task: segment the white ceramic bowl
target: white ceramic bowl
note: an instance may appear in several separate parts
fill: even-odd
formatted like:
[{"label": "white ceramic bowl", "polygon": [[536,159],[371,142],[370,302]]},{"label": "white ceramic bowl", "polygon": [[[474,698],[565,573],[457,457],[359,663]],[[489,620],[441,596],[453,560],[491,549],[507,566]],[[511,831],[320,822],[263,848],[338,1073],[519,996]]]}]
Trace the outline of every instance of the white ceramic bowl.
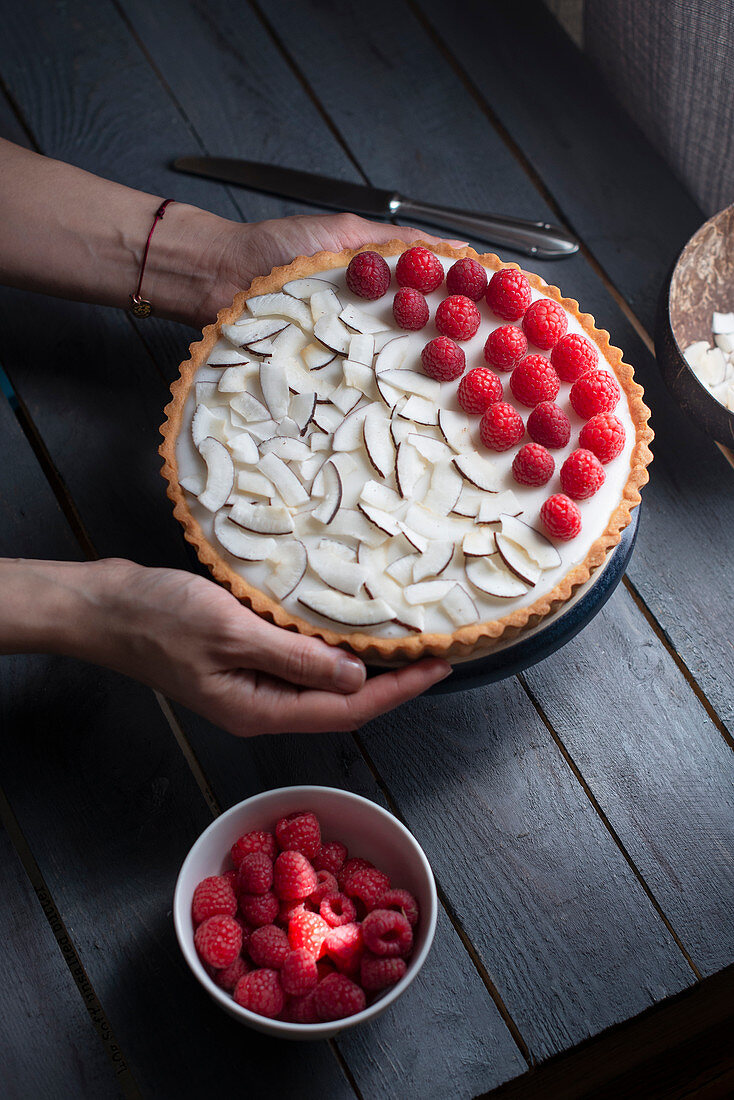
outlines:
[{"label": "white ceramic bowl", "polygon": [[[413,836],[393,815],[367,799],[340,789],[318,786],[295,786],[275,789],[254,796],[236,805],[216,819],[197,840],[184,861],[176,883],[173,908],[174,923],[179,944],[190,969],[207,992],[225,1011],[245,1025],[274,1036],[291,1039],[325,1039],[380,1015],[404,992],[419,972],[431,948],[437,917],[437,895],[432,871],[424,853]],[[241,835],[255,829],[273,830],[278,819],[297,810],[311,810],[318,816],[325,840],[339,840],[346,844],[350,855],[366,858],[388,874],[395,887],[407,889],[419,901],[420,913],[413,952],[404,977],[364,1011],[342,1020],[313,1024],[298,1024],[268,1019],[239,1006],[230,994],[219,988],[206,972],[195,950],[191,903],[195,887],[204,877],[222,873],[229,865],[229,849]]]}]

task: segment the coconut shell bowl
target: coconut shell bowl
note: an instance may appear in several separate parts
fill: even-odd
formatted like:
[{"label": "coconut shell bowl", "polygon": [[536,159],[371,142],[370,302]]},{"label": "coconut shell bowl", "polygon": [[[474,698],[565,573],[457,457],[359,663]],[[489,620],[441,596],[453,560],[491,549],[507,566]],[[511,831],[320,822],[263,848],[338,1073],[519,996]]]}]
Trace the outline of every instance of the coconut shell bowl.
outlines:
[{"label": "coconut shell bowl", "polygon": [[657,361],[665,383],[682,409],[709,435],[729,448],[734,447],[734,414],[718,401],[698,379],[684,358],[684,350],[697,341],[712,341],[712,312],[728,313],[734,310],[734,204],[719,212],[701,226],[682,249],[664,286],[659,300],[655,336]]}]

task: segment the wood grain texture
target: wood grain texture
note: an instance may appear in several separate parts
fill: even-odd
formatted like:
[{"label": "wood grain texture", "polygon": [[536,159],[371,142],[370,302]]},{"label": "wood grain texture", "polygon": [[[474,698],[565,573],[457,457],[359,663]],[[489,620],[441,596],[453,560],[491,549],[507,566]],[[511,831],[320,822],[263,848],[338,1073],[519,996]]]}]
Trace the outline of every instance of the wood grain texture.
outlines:
[{"label": "wood grain texture", "polygon": [[441,699],[421,699],[365,727],[364,744],[409,825],[425,848],[437,878],[536,1058],[544,1058],[632,1015],[689,984],[694,978],[620,853],[577,784],[532,705],[513,680],[451,697],[450,710]]},{"label": "wood grain texture", "polygon": [[[619,588],[603,611],[575,641],[524,674],[534,694],[543,701],[544,712],[571,754],[582,775],[680,937],[700,972],[708,975],[734,962],[734,756],[623,587]],[[616,675],[604,679],[603,710],[589,685],[597,682],[599,662],[612,660]]]},{"label": "wood grain texture", "polygon": [[[367,9],[355,2],[288,5],[277,0],[267,6],[267,16],[342,132],[355,158],[369,168],[371,182],[413,194],[478,210],[490,206],[525,216],[553,218],[551,211],[444,58],[406,9],[381,0]],[[734,730],[734,694],[730,690],[730,631],[715,613],[719,599],[734,596],[731,580],[720,568],[734,539],[734,483],[725,460],[712,443],[674,405],[648,352],[583,256],[578,255],[559,263],[532,263],[532,267],[581,302],[613,336],[637,371],[653,410],[655,460],[644,496],[647,518],[629,574],[721,716]],[[413,69],[431,73],[431,81],[401,83]],[[334,59],[328,67],[318,65],[319,49],[328,44]],[[606,165],[599,155],[589,158],[599,172],[601,185]],[[355,61],[355,43],[361,43],[358,65]],[[555,153],[562,160],[561,141]],[[650,240],[651,263],[656,254]]]},{"label": "wood grain texture", "polygon": [[[0,660],[0,767],[4,790],[142,1092],[154,1096],[185,1095],[208,1088],[214,1064],[221,1086],[236,1091],[246,1075],[252,1096],[293,1095],[306,1073],[308,1100],[327,1094],[346,1099],[354,1095],[326,1044],[308,1044],[300,1054],[295,1046],[274,1057],[278,1045],[236,1024],[208,999],[186,967],[175,938],[170,908],[177,871],[191,844],[212,818],[151,691],[105,670],[59,658],[21,655]],[[0,497],[3,504],[0,554],[48,558],[74,557],[74,548],[66,524],[4,399],[0,401]],[[262,1077],[253,1076],[251,1064],[261,1058],[273,1063]],[[197,1055],[202,1047],[209,1051],[205,1060]]]},{"label": "wood grain texture", "polygon": [[75,984],[6,831],[0,825],[0,893],[3,899],[3,967],[6,977],[0,990],[0,1056],[3,1096],[10,1100],[26,1100],[30,1095],[40,1099],[69,1096],[119,1097],[121,1093],[114,1079],[114,1071],[81,1000]]}]

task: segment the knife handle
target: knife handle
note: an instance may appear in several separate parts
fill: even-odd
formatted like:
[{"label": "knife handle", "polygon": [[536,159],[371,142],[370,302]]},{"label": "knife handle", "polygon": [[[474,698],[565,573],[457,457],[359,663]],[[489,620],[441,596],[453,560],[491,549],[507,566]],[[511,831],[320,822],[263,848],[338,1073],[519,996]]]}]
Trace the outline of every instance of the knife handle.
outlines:
[{"label": "knife handle", "polygon": [[453,208],[440,206],[414,200],[396,194],[389,200],[389,211],[392,217],[398,215],[419,219],[438,226],[462,232],[473,238],[513,249],[527,255],[545,259],[560,258],[571,255],[579,249],[579,242],[574,236],[561,227],[542,222],[537,222],[489,214],[484,215]]}]

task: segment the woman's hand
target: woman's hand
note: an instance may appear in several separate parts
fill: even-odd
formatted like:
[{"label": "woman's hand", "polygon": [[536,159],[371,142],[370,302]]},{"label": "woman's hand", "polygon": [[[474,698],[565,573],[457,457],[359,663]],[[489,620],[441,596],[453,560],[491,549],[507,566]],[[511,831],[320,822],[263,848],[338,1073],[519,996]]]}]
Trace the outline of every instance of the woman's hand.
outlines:
[{"label": "woman's hand", "polygon": [[[247,288],[255,276],[268,274],[273,267],[290,263],[296,256],[308,256],[323,250],[338,252],[346,248],[356,248],[368,243],[385,243],[396,238],[410,242],[421,240],[438,244],[440,239],[413,228],[369,221],[354,214],[335,215],[297,216],[251,223],[220,222],[216,245],[208,251],[209,263],[214,262],[215,273],[210,294],[191,316],[179,318],[198,327],[214,320],[219,309],[230,304],[236,293]],[[456,247],[464,247],[466,242],[450,240],[444,242]]]},{"label": "woman's hand", "polygon": [[[422,692],[452,671],[446,662],[433,658],[366,680],[364,664],[337,647],[266,623],[214,582],[180,570],[146,568],[127,561],[113,559],[90,563],[4,562],[2,568],[3,589],[11,594],[7,607],[16,619],[15,627],[6,623],[6,645],[0,628],[0,651],[35,650],[63,653],[109,667],[145,683],[239,737],[264,733],[351,730]],[[37,617],[46,609],[47,620]]]}]

